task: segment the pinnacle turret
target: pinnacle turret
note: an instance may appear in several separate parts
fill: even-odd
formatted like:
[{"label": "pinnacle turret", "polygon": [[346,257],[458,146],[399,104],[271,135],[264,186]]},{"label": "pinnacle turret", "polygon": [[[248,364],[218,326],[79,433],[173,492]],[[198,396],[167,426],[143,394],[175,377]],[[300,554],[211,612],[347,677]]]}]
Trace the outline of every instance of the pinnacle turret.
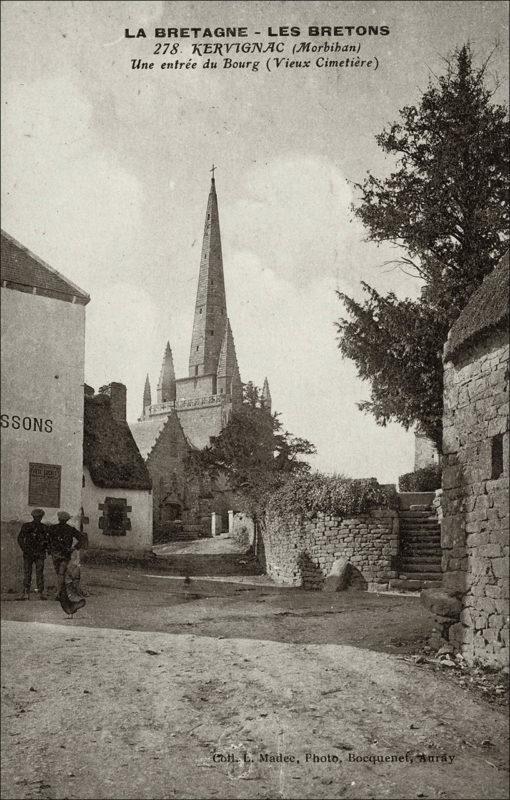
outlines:
[{"label": "pinnacle turret", "polygon": [[157,388],[157,402],[160,403],[174,401],[176,397],[176,388],[175,373],[172,352],[168,341],[166,346],[160,375]]},{"label": "pinnacle turret", "polygon": [[227,318],[218,361],[217,376],[217,393],[224,394],[234,395],[241,384],[239,371],[233,336],[229,320]]},{"label": "pinnacle turret", "polygon": [[189,373],[190,377],[216,373],[225,330],[226,312],[226,303],[218,207],[214,176],[211,183],[206,214],[193,329],[190,352]]},{"label": "pinnacle turret", "polygon": [[270,413],[272,408],[272,400],[267,377],[266,376],[263,386],[261,394],[261,399],[263,407],[267,409]]},{"label": "pinnacle turret", "polygon": [[151,405],[151,390],[149,378],[149,375],[147,374],[144,387],[143,398],[142,417],[144,416],[146,408]]}]

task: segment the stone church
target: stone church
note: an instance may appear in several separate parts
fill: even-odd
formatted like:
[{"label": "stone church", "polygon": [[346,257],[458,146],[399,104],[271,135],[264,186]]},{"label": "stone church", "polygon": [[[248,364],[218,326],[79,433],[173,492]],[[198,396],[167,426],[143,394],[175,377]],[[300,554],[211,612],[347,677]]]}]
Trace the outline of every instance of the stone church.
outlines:
[{"label": "stone church", "polygon": [[[153,482],[155,542],[160,538],[194,538],[199,535],[211,535],[211,519],[216,533],[228,529],[228,520],[234,501],[225,482],[218,481],[213,487],[207,479],[192,484],[184,478],[184,462],[191,449],[202,449],[210,444],[211,437],[217,436],[225,426],[230,416],[242,403],[242,385],[233,336],[227,310],[217,195],[213,172],[206,213],[187,377],[176,378],[170,342],[166,345],[154,403],[149,376],[145,383],[141,416],[130,429],[145,460]],[[265,380],[263,393],[268,407],[270,403],[269,386]]]}]

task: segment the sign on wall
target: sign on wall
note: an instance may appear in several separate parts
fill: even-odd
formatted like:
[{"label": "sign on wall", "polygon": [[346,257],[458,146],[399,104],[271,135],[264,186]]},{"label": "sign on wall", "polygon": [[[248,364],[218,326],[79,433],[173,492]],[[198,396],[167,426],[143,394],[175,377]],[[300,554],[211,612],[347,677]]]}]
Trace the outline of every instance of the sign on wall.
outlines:
[{"label": "sign on wall", "polygon": [[57,465],[36,463],[29,463],[29,492],[28,505],[33,506],[51,507],[58,508],[60,505],[61,475],[61,466]]}]

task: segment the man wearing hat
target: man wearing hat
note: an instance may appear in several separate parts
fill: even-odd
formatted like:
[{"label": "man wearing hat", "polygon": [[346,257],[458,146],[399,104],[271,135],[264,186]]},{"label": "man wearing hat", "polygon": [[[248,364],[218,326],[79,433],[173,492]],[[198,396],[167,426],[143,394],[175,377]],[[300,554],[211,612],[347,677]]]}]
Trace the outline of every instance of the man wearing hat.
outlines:
[{"label": "man wearing hat", "polygon": [[49,550],[51,554],[57,577],[57,599],[64,584],[65,573],[70,560],[73,547],[73,540],[77,540],[77,550],[81,545],[83,537],[79,530],[68,524],[71,515],[65,511],[59,511],[57,515],[58,523],[50,528],[48,532]]},{"label": "man wearing hat", "polygon": [[33,567],[35,563],[37,591],[41,600],[48,599],[44,593],[44,562],[48,545],[48,534],[47,527],[41,522],[45,512],[41,509],[37,508],[32,510],[31,514],[33,518],[32,522],[23,524],[18,537],[18,543],[23,553],[23,565],[24,573],[23,594],[21,599],[28,600],[30,595]]}]

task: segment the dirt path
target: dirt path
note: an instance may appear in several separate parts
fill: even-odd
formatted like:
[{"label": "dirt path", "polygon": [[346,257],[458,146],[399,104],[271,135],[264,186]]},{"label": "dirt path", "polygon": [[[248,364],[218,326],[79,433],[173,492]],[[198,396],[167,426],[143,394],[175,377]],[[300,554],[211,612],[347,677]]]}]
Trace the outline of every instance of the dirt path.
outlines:
[{"label": "dirt path", "polygon": [[[422,618],[416,599],[343,595],[328,615],[323,594],[230,588],[231,594],[187,595],[181,582],[145,579],[145,591],[127,576],[96,573],[91,584],[92,594],[81,618],[64,622],[58,603],[5,603],[3,627],[2,798],[239,798],[498,798],[507,796],[504,710],[490,706],[438,675],[410,663],[397,653],[406,647],[406,624]],[[387,641],[390,628],[402,638],[391,652],[376,652],[384,643],[377,640],[381,627]],[[270,760],[279,753],[289,757],[287,764]],[[357,647],[346,643],[358,633]]]}]

